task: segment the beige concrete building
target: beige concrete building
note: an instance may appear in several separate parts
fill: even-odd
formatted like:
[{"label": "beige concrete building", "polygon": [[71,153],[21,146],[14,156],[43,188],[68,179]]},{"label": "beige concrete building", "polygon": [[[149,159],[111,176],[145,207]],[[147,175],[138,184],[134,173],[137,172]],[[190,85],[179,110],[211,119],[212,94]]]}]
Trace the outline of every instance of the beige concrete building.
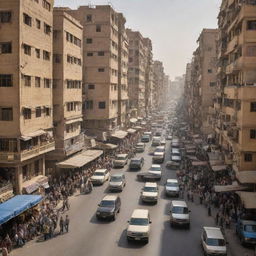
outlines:
[{"label": "beige concrete building", "polygon": [[60,161],[77,152],[82,150],[84,145],[84,137],[81,133],[82,113],[82,61],[83,55],[82,51],[83,41],[83,28],[79,22],[70,15],[66,13],[65,8],[54,8],[53,15],[53,82],[53,110],[54,132],[55,142],[56,144],[55,151],[47,155],[47,168],[53,168],[56,161]]},{"label": "beige concrete building", "polygon": [[[6,180],[11,180],[16,193],[31,193],[38,189],[40,183],[42,184],[48,181],[44,178],[45,170],[45,153],[55,150],[55,143],[53,137],[52,72],[52,50],[53,0],[40,0],[36,1],[26,0],[20,1],[14,0],[0,1],[0,24],[1,28],[0,45],[1,49],[0,60],[0,169],[2,180],[1,184],[4,185]],[[7,193],[5,189],[0,192]]]},{"label": "beige concrete building", "polygon": [[[118,116],[119,118],[119,124],[123,122],[126,115],[127,90],[128,90],[126,81],[127,71],[127,60],[128,54],[127,50],[128,46],[124,30],[125,18],[118,13],[109,5],[103,6],[82,6],[75,10],[70,10],[69,13],[82,23],[83,29],[84,46],[83,53],[84,60],[83,65],[83,103],[84,127],[87,133],[104,137],[105,132],[110,133],[118,127]],[[120,104],[118,102],[123,95]],[[122,52],[122,56],[118,55]],[[122,66],[122,70],[118,69]]]},{"label": "beige concrete building", "polygon": [[231,164],[239,178],[241,172],[250,171],[256,171],[256,114],[256,90],[255,86],[256,82],[256,39],[255,35],[256,25],[256,7],[253,1],[245,1],[241,3],[234,1],[223,0],[218,18],[219,29],[218,60],[219,60],[218,73],[218,92],[214,104],[213,126],[215,129],[217,139],[225,154],[225,158],[226,164]]}]

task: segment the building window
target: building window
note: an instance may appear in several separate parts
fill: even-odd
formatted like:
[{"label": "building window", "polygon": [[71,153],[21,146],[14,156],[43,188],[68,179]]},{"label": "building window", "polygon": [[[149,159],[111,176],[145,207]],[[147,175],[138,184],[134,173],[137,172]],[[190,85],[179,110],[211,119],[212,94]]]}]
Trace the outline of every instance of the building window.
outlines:
[{"label": "building window", "polygon": [[1,43],[0,44],[0,54],[8,54],[12,53],[12,43],[10,42],[3,42]]},{"label": "building window", "polygon": [[39,58],[40,58],[40,49],[35,49],[36,57]]},{"label": "building window", "polygon": [[35,87],[40,87],[41,78],[39,77],[35,77]]},{"label": "building window", "polygon": [[251,162],[252,160],[252,154],[250,153],[245,153],[244,156],[244,161],[247,162]]},{"label": "building window", "polygon": [[105,109],[106,107],[106,106],[105,102],[99,102],[99,106],[98,104],[99,108],[100,109]]},{"label": "building window", "polygon": [[24,54],[31,56],[31,46],[27,45],[28,44],[23,44],[24,52]]},{"label": "building window", "polygon": [[47,10],[50,11],[51,11],[51,5],[48,1],[44,0],[42,2],[43,7]]},{"label": "building window", "polygon": [[129,57],[129,63],[133,62],[133,58]]},{"label": "building window", "polygon": [[106,70],[103,68],[98,68],[98,72],[104,72]]},{"label": "building window", "polygon": [[251,129],[250,132],[250,138],[252,139],[256,139],[256,130],[255,129]]},{"label": "building window", "polygon": [[41,117],[41,107],[36,107],[36,118]]},{"label": "building window", "polygon": [[88,89],[95,89],[95,85],[93,84],[88,84]]},{"label": "building window", "polygon": [[44,50],[43,53],[43,59],[46,60],[50,60],[50,52]]},{"label": "building window", "polygon": [[24,76],[24,85],[30,87],[31,85],[31,76],[25,75]]},{"label": "building window", "polygon": [[98,51],[98,56],[104,56],[104,51],[100,51],[99,53]]},{"label": "building window", "polygon": [[31,26],[32,26],[32,18],[28,15],[24,13],[23,14],[23,21],[26,25]]},{"label": "building window", "polygon": [[210,81],[209,86],[212,87],[216,86],[216,82],[211,82]]},{"label": "building window", "polygon": [[50,88],[51,86],[51,80],[47,78],[44,78],[44,88]]},{"label": "building window", "polygon": [[92,38],[87,38],[86,41],[87,44],[92,44],[92,40],[93,42]]},{"label": "building window", "polygon": [[250,111],[252,112],[256,112],[256,102],[251,102],[251,106]]},{"label": "building window", "polygon": [[44,110],[45,116],[50,116],[50,108],[48,107],[44,107]]},{"label": "building window", "polygon": [[87,56],[89,57],[93,56],[93,52],[87,52]]},{"label": "building window", "polygon": [[37,19],[36,20],[36,26],[39,30],[41,27],[41,21]]},{"label": "building window", "polygon": [[9,11],[0,11],[0,23],[10,23],[11,21],[12,13]]},{"label": "building window", "polygon": [[59,54],[54,54],[53,57],[55,63],[61,63],[61,55]]},{"label": "building window", "polygon": [[91,101],[85,101],[85,108],[88,109],[93,109],[93,101],[89,100]]},{"label": "building window", "polygon": [[45,23],[44,24],[44,33],[48,35],[50,35],[51,31],[51,26]]},{"label": "building window", "polygon": [[12,121],[13,119],[13,109],[11,108],[4,107],[0,107],[0,121]]},{"label": "building window", "polygon": [[96,25],[96,32],[101,32],[101,25]]},{"label": "building window", "polygon": [[13,82],[12,75],[10,74],[0,74],[0,87],[11,87],[13,86]]},{"label": "building window", "polygon": [[256,46],[247,46],[246,50],[247,54],[247,56],[251,57],[255,57],[256,55]]},{"label": "building window", "polygon": [[25,108],[24,107],[23,112],[24,119],[31,119],[31,114],[32,112],[30,108]]},{"label": "building window", "polygon": [[91,16],[90,14],[86,16],[86,20],[87,22],[91,22],[92,20],[92,14]]},{"label": "building window", "polygon": [[251,21],[247,21],[247,30],[256,30],[256,20],[249,20]]}]

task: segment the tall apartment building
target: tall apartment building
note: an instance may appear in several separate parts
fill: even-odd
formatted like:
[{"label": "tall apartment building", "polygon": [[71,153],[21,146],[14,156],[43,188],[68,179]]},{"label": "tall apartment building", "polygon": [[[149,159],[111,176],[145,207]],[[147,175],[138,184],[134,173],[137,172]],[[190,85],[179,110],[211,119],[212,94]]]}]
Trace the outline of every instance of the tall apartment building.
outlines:
[{"label": "tall apartment building", "polygon": [[47,155],[47,168],[54,168],[55,161],[60,161],[77,152],[83,149],[84,143],[84,138],[82,133],[81,135],[82,111],[82,61],[83,55],[82,51],[83,41],[83,28],[80,23],[67,13],[65,8],[54,8],[53,13],[53,82],[53,110],[54,132],[55,142],[56,144],[55,151]]},{"label": "tall apartment building", "polygon": [[215,119],[213,123],[218,141],[222,147],[225,154],[226,163],[232,165],[237,174],[243,171],[256,171],[256,86],[256,39],[255,35],[256,29],[256,8],[255,1],[231,1],[223,0],[218,18],[219,30],[219,45],[218,57],[219,61],[218,72],[218,92],[214,103]]},{"label": "tall apartment building", "polygon": [[147,61],[146,56],[146,48],[144,44],[144,39],[139,31],[132,31],[131,29],[127,29],[127,35],[129,39],[129,68],[128,73],[129,95],[129,102],[131,110],[135,109],[138,116],[145,116],[145,108],[146,110],[145,99],[146,91],[145,87],[146,77],[145,78],[146,70],[146,65]]},{"label": "tall apartment building", "polygon": [[[127,71],[127,67],[126,60],[128,56],[127,50],[128,46],[124,30],[125,19],[109,5],[104,6],[82,6],[75,10],[70,10],[68,13],[81,22],[83,26],[83,34],[84,42],[83,55],[84,59],[83,64],[83,79],[84,89],[83,87],[84,127],[87,132],[99,136],[106,132],[110,133],[117,128],[118,122],[118,116],[124,118],[119,118],[119,122],[124,119],[126,109],[125,105],[127,101],[126,93],[128,89],[126,81]],[[124,97],[121,104],[117,104],[121,94]],[[120,105],[124,107],[119,109]],[[122,52],[122,56],[118,55]],[[118,69],[122,66],[122,70]]]},{"label": "tall apartment building", "polygon": [[47,182],[44,177],[45,171],[45,153],[55,150],[55,143],[53,137],[52,74],[52,36],[53,14],[53,0],[25,0],[21,1],[15,0],[0,1],[0,111],[0,174],[3,179],[12,181],[13,186],[16,193],[31,193],[38,189],[40,182]]}]

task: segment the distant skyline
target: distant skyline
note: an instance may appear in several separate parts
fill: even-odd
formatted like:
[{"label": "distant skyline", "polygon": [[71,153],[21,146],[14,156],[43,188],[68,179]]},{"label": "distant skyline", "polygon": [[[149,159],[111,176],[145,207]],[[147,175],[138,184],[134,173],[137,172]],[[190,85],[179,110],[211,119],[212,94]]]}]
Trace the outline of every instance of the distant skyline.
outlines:
[{"label": "distant skyline", "polygon": [[105,5],[111,3],[115,10],[124,14],[127,20],[126,27],[135,30],[139,30],[144,37],[149,37],[153,43],[154,60],[161,60],[164,64],[165,72],[172,79],[185,73],[186,64],[191,60],[193,51],[198,47],[196,42],[203,28],[217,28],[217,17],[219,9],[222,0],[161,0],[157,1],[151,0],[114,0],[110,1],[104,0],[55,0],[55,6],[67,6],[73,9],[81,5]]}]

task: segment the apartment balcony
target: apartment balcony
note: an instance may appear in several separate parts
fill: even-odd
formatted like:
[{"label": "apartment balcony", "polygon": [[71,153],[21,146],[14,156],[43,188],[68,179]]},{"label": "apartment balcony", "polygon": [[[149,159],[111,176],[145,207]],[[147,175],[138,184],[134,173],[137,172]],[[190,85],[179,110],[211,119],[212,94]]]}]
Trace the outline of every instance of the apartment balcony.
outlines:
[{"label": "apartment balcony", "polygon": [[228,54],[234,50],[237,46],[239,42],[239,39],[238,41],[239,37],[238,36],[234,36],[232,40],[228,43],[226,53],[224,54]]},{"label": "apartment balcony", "polygon": [[32,158],[49,152],[54,150],[55,148],[55,141],[53,140],[46,142],[39,145],[29,147],[29,148],[20,152],[0,152],[0,163],[18,163]]},{"label": "apartment balcony", "polygon": [[240,11],[238,15],[238,19],[237,21],[238,23],[242,20],[246,18],[256,17],[255,16],[256,10],[256,6],[254,5],[247,4],[243,4]]}]

